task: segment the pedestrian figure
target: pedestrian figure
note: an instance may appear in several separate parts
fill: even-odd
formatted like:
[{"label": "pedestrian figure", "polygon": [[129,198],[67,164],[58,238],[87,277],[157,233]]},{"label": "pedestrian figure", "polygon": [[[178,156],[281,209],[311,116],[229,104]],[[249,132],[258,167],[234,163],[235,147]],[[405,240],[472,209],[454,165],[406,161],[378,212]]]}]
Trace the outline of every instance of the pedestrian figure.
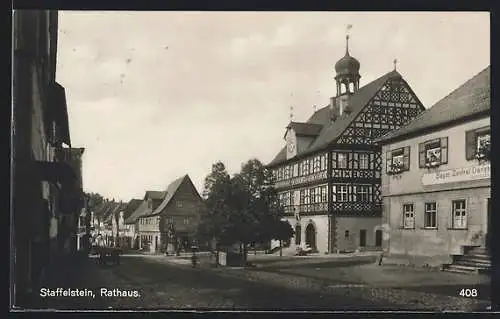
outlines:
[{"label": "pedestrian figure", "polygon": [[380,267],[382,264],[384,252],[383,252],[379,255],[379,259],[378,264]]}]

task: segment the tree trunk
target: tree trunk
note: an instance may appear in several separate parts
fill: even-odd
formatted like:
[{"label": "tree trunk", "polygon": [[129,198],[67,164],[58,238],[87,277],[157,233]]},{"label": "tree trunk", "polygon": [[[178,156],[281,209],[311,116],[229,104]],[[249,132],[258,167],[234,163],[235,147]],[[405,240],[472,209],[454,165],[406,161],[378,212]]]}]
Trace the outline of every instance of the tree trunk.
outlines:
[{"label": "tree trunk", "polygon": [[247,244],[248,243],[244,242],[242,244],[242,266],[245,266],[246,265],[247,255]]},{"label": "tree trunk", "polygon": [[282,240],[280,240],[280,257],[282,257]]}]

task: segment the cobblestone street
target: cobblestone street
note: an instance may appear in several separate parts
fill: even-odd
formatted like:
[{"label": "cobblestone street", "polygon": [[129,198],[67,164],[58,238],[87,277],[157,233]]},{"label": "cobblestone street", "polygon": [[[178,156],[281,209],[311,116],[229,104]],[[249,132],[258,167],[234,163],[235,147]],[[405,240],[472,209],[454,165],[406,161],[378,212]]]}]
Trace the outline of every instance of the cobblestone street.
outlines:
[{"label": "cobblestone street", "polygon": [[[46,301],[51,308],[103,309],[108,308],[146,309],[159,308],[192,309],[232,309],[277,310],[281,309],[294,310],[382,310],[471,310],[484,309],[489,302],[457,297],[441,296],[437,299],[435,294],[389,288],[374,288],[363,285],[339,283],[335,284],[329,281],[262,270],[251,270],[220,268],[216,269],[193,269],[187,264],[179,264],[164,256],[152,256],[132,255],[123,257],[119,266],[100,266],[92,258],[87,261],[88,269],[77,278],[76,273],[70,286],[66,279],[67,285],[47,288],[85,288],[93,290],[96,295],[95,299],[83,297],[75,298],[56,298]],[[140,298],[126,297],[112,297],[100,296],[100,288],[127,290],[138,290]]]}]

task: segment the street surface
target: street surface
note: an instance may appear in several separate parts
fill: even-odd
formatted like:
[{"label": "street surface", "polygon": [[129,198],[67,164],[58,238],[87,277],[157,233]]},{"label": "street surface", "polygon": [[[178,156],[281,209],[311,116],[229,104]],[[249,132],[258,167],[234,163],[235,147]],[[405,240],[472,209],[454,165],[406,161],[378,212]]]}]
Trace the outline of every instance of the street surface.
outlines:
[{"label": "street surface", "polygon": [[[341,262],[336,274],[355,266],[346,266],[346,259],[334,261],[323,259],[322,264],[314,264],[304,259],[305,264],[310,264],[309,268],[303,265],[293,268],[290,258],[288,265],[282,264],[287,260],[277,261],[280,267],[262,267],[254,269],[222,268],[212,269],[203,264],[194,270],[187,259],[173,257],[136,255],[123,255],[121,264],[116,266],[101,266],[92,258],[88,260],[86,270],[78,276],[73,273],[61,274],[59,286],[50,288],[77,288],[94,290],[96,297],[71,297],[45,298],[46,306],[59,309],[63,308],[70,309],[147,309],[168,308],[172,309],[281,310],[427,310],[433,311],[452,310],[467,311],[485,309],[489,302],[478,298],[467,298],[445,294],[437,295],[428,291],[417,291],[392,287],[374,287],[365,281],[354,278],[359,282],[347,281],[341,277],[330,279],[307,275],[307,271],[300,273],[299,269],[310,269],[321,273],[320,269],[335,269],[334,262]],[[133,292],[137,290],[139,297],[119,297],[114,289]],[[100,295],[100,288],[108,289],[107,294],[116,296]],[[267,259],[267,264],[273,264],[272,257]],[[359,265],[363,258],[352,261]]]}]

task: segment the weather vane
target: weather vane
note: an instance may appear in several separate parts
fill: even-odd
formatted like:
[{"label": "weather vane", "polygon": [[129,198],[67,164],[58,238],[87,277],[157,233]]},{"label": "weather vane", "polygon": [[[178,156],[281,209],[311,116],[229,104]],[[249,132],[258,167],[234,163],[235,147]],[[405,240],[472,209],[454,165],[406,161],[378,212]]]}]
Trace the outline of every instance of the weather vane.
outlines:
[{"label": "weather vane", "polygon": [[350,37],[349,32],[352,27],[352,24],[348,24],[346,28],[346,54],[350,53],[349,52],[349,39]]}]

